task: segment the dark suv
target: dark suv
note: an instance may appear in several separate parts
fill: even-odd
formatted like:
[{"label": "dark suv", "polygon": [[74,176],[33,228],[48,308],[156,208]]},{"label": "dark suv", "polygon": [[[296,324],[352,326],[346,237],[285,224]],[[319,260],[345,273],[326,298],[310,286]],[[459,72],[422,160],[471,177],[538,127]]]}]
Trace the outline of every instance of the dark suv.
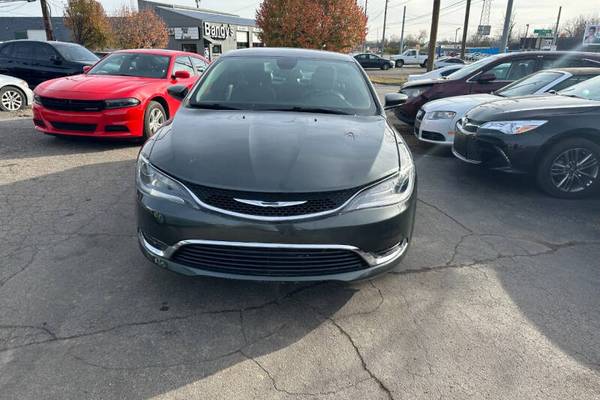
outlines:
[{"label": "dark suv", "polygon": [[439,80],[422,80],[405,83],[399,92],[407,95],[408,99],[403,105],[395,109],[396,116],[404,122],[412,124],[420,107],[429,101],[446,97],[478,93],[490,93],[514,81],[539,70],[551,68],[570,67],[600,67],[600,53],[572,52],[521,52],[497,54],[480,60],[464,67],[443,79]]},{"label": "dark suv", "polygon": [[23,79],[32,88],[44,81],[69,75],[79,74],[83,72],[83,67],[87,65],[93,65],[99,58],[84,47],[77,44],[53,41],[16,40],[0,44],[0,73]]}]

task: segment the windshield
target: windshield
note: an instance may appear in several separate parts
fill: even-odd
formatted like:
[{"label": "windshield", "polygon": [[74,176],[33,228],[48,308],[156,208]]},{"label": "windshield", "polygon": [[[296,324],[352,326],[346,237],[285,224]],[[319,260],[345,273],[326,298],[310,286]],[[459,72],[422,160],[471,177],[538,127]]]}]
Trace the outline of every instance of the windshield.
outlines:
[{"label": "windshield", "polygon": [[377,107],[366,80],[355,62],[289,57],[253,56],[251,57],[223,57],[207,73],[192,95],[188,106],[202,108],[255,110],[273,110],[305,112],[317,112],[343,114],[376,115]]},{"label": "windshield", "polygon": [[87,73],[93,75],[109,75],[128,76],[152,78],[166,78],[168,69],[170,57],[160,55],[136,53],[113,53],[102,60]]},{"label": "windshield", "polygon": [[76,44],[58,43],[54,43],[53,46],[66,60],[70,61],[74,61],[95,63],[99,58],[95,54],[91,52],[86,48]]},{"label": "windshield", "polygon": [[600,76],[590,79],[565,89],[558,92],[561,95],[576,97],[578,97],[591,100],[600,101]]},{"label": "windshield", "polygon": [[447,79],[461,79],[469,75],[473,72],[486,65],[494,61],[500,57],[500,55],[494,55],[482,59],[475,62],[471,64],[465,66],[459,70],[447,76]]},{"label": "windshield", "polygon": [[506,97],[530,95],[536,93],[536,92],[564,75],[559,72],[543,71],[525,77],[519,80],[518,80],[496,92],[497,95]]}]

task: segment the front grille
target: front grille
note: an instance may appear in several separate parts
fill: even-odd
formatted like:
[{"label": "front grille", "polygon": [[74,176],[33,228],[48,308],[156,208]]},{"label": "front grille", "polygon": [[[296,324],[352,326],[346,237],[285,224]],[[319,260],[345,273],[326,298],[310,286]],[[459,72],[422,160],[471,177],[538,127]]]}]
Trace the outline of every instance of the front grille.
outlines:
[{"label": "front grille", "polygon": [[46,97],[40,97],[41,104],[46,108],[55,110],[74,111],[100,111],[104,109],[105,105],[104,101],[98,100],[86,100],[66,99],[62,99]]},{"label": "front grille", "polygon": [[366,269],[368,265],[361,256],[351,250],[339,249],[325,249],[275,248],[215,245],[209,244],[188,244],[179,248],[172,256],[173,261],[189,267],[214,272],[242,275],[282,277],[305,276],[316,276],[351,272]]},{"label": "front grille", "polygon": [[96,125],[94,124],[70,123],[53,121],[51,123],[54,128],[61,130],[73,131],[86,132],[94,132],[96,129]]},{"label": "front grille", "polygon": [[[185,182],[183,183],[204,203],[220,209],[241,214],[262,217],[292,217],[331,211],[340,207],[357,192],[360,188],[336,191],[311,193],[282,193],[248,192],[228,190],[212,188]],[[255,200],[269,202],[281,202],[306,201],[303,204],[283,207],[264,207],[238,202],[236,199]]]}]

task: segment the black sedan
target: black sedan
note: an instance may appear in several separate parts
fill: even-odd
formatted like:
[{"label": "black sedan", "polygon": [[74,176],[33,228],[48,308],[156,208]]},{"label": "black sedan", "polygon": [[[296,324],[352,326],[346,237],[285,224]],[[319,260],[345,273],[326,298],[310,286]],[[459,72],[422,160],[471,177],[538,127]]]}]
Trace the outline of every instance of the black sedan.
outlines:
[{"label": "black sedan", "polygon": [[367,53],[360,54],[353,56],[363,68],[378,68],[384,70],[395,67],[395,62],[381,57],[375,54]]},{"label": "black sedan", "polygon": [[458,123],[452,151],[461,160],[508,171],[529,173],[535,176],[541,189],[556,197],[575,198],[584,197],[600,190],[600,77],[596,77],[553,94],[538,96],[531,96],[495,101],[476,107],[470,111]]},{"label": "black sedan", "polygon": [[[315,280],[355,280],[369,277],[395,267],[404,256],[412,236],[416,201],[416,174],[411,154],[405,143],[386,119],[385,113],[365,73],[353,58],[342,54],[296,49],[255,48],[229,52],[213,63],[189,94],[183,86],[170,87],[171,95],[184,99],[174,120],[161,128],[143,147],[137,161],[138,235],[142,252],[157,265],[188,275],[204,275],[227,278],[286,281]],[[389,103],[402,101],[395,94],[390,94]]]}]

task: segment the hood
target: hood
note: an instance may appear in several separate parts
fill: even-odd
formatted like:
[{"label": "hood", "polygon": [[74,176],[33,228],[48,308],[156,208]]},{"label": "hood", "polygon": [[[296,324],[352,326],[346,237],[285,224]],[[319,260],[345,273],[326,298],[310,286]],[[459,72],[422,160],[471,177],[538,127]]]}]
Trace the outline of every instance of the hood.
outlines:
[{"label": "hood", "polygon": [[422,107],[426,112],[433,111],[460,111],[465,112],[471,108],[481,104],[500,99],[504,99],[502,97],[490,94],[476,94],[472,95],[454,96],[428,102]]},{"label": "hood", "polygon": [[424,79],[420,79],[407,82],[402,85],[402,88],[415,87],[420,86],[424,86],[436,84],[444,84],[450,82],[451,82],[451,80],[445,79],[436,79],[426,78]]},{"label": "hood", "polygon": [[367,117],[300,113],[292,112],[218,111],[181,108],[172,123],[156,139],[149,158],[154,165],[176,178],[200,185],[233,190],[260,192],[317,192],[353,188],[370,183],[397,170],[399,163],[395,136],[382,116],[371,116]]},{"label": "hood", "polygon": [[139,77],[100,75],[90,75],[82,74],[80,75],[70,76],[47,81],[39,85],[36,89],[36,93],[43,96],[55,97],[60,96],[68,97],[74,95],[85,93],[87,97],[92,100],[95,96],[101,99],[109,95],[117,97],[121,94],[126,94],[139,88],[157,81],[157,79],[152,79]]},{"label": "hood", "polygon": [[600,111],[600,102],[578,98],[549,94],[551,95],[535,95],[520,97],[508,98],[483,104],[470,111],[467,116],[475,121],[504,120],[515,118],[549,117],[559,117],[563,115],[571,115],[575,113],[590,111],[593,109]]}]

